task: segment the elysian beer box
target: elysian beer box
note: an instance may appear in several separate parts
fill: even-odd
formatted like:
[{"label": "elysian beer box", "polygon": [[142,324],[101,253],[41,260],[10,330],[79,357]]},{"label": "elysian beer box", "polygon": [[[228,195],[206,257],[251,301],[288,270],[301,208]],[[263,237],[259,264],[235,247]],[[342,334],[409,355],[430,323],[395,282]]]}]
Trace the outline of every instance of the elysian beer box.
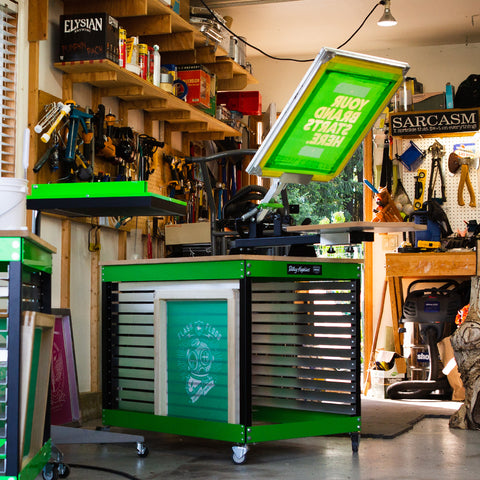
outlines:
[{"label": "elysian beer box", "polygon": [[105,13],[93,13],[91,14],[84,14],[64,15],[60,16],[60,51],[59,58],[61,62],[70,61],[80,61],[102,59],[108,59],[118,64],[119,46],[119,25],[116,19]]}]

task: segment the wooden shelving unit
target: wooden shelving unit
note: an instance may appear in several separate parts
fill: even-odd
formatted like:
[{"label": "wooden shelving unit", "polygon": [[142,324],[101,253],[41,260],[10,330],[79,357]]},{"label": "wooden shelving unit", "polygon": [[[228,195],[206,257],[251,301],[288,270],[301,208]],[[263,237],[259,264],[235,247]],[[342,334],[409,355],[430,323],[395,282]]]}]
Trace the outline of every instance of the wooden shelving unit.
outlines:
[{"label": "wooden shelving unit", "polygon": [[73,62],[55,63],[54,66],[65,73],[64,83],[86,83],[98,88],[100,97],[116,97],[126,102],[127,108],[141,110],[151,113],[151,120],[167,120],[172,126],[172,130],[187,132],[221,133],[225,136],[236,136],[240,133],[235,129],[195,107],[188,104],[174,95],[167,92],[107,59],[87,62]]},{"label": "wooden shelving unit", "polygon": [[212,42],[201,32],[160,0],[87,0],[80,2],[73,0],[64,0],[64,14],[106,12],[118,19],[123,28],[126,28],[128,35],[139,36],[142,43],[146,43],[151,45],[158,44],[162,55],[162,63],[186,64],[197,63],[204,65],[217,75],[218,90],[237,90],[245,88],[249,84],[254,84],[258,82],[248,71],[228,57],[226,51]]}]

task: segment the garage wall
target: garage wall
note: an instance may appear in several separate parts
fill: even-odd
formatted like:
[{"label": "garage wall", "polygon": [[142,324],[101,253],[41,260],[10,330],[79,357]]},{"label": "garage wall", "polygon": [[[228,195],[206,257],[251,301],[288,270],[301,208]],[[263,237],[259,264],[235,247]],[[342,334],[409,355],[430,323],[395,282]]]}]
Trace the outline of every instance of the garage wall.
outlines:
[{"label": "garage wall", "polygon": [[[407,48],[358,52],[397,60],[409,63],[410,67],[409,76],[416,77],[419,82],[423,83],[425,92],[443,92],[447,81],[456,87],[471,73],[478,73],[480,69],[480,43],[471,45],[453,45],[412,48]],[[260,83],[248,86],[248,90],[258,90],[262,93],[263,106],[267,107],[271,102],[276,102],[278,112],[284,107],[296,87],[306,72],[310,64],[272,60],[262,56],[248,57],[253,69],[253,74]]]}]

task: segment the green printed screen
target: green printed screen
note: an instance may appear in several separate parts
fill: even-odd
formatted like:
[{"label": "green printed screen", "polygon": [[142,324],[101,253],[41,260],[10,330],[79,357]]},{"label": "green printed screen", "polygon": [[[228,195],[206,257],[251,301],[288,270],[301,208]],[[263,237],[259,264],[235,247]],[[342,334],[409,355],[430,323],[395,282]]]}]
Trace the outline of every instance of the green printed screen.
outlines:
[{"label": "green printed screen", "polygon": [[356,59],[336,57],[323,65],[317,72],[267,150],[260,164],[263,176],[279,177],[284,173],[312,175],[314,181],[327,181],[339,174],[403,80],[403,68],[386,65],[380,65]]},{"label": "green printed screen", "polygon": [[226,300],[173,300],[167,302],[167,335],[168,415],[186,418],[224,422],[228,422],[228,340],[227,331],[228,309]]}]

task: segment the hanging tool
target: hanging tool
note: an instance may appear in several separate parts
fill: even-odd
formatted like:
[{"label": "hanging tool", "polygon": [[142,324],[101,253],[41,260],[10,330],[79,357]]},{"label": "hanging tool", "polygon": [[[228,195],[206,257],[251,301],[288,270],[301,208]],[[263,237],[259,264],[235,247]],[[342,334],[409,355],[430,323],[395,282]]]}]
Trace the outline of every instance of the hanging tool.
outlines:
[{"label": "hanging tool", "polygon": [[438,175],[440,177],[441,187],[441,199],[436,199],[439,204],[446,202],[445,188],[444,179],[441,168],[441,160],[445,154],[445,150],[442,144],[436,140],[428,149],[428,151],[432,156],[431,169],[427,200],[431,200],[433,196],[434,191],[434,187]]},{"label": "hanging tool", "polygon": [[63,102],[54,102],[44,106],[43,111],[44,112],[38,123],[34,126],[34,131],[38,134],[42,133],[47,127],[50,128],[53,123],[57,118],[61,112],[64,106]]},{"label": "hanging tool", "polygon": [[49,142],[52,134],[61,121],[64,117],[70,114],[71,109],[76,103],[72,101],[67,101],[63,106],[53,122],[52,122],[48,131],[41,136],[42,142],[47,143]]},{"label": "hanging tool", "polygon": [[469,175],[469,166],[472,165],[476,169],[478,169],[479,162],[479,158],[462,157],[453,152],[452,152],[449,157],[448,161],[449,171],[454,174],[460,169],[461,172],[457,195],[457,204],[464,207],[465,203],[463,196],[463,190],[466,184],[470,199],[469,206],[476,207],[476,199],[474,190]]},{"label": "hanging tool", "polygon": [[419,211],[422,207],[426,181],[427,169],[418,169],[416,177],[414,175],[415,183],[415,188],[414,209]]}]

